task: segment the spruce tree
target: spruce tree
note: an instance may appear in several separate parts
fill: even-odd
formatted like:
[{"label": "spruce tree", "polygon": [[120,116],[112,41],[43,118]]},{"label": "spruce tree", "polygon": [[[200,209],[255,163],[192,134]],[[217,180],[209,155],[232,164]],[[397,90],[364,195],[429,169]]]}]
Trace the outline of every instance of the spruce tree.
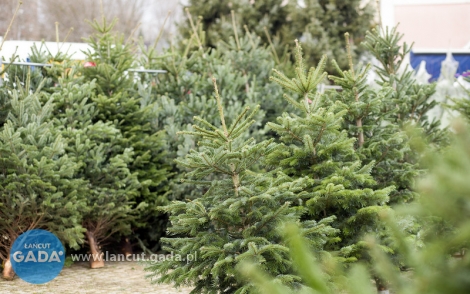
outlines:
[{"label": "spruce tree", "polygon": [[[278,0],[248,0],[236,1],[226,0],[220,1],[216,0],[202,1],[190,0],[187,7],[190,14],[194,17],[201,17],[200,21],[191,20],[195,26],[198,22],[205,32],[203,40],[207,46],[217,47],[219,40],[225,40],[231,29],[232,21],[231,10],[236,15],[237,21],[241,25],[238,29],[241,33],[243,25],[262,38],[263,43],[274,46],[277,56],[282,56],[286,49],[294,53],[295,49],[291,46],[296,38],[302,41],[306,54],[306,60],[308,64],[317,64],[324,53],[330,58],[336,58],[343,68],[348,64],[344,52],[343,37],[344,33],[349,32],[357,43],[361,42],[365,37],[366,31],[372,28],[374,20],[374,0],[365,4],[360,0],[341,1],[321,0],[290,1]],[[180,29],[185,37],[189,37],[193,32],[188,18]],[[353,49],[355,59],[364,52],[364,48],[357,47]],[[326,70],[331,73],[334,69],[328,65]]]},{"label": "spruce tree", "polygon": [[[97,113],[93,119],[94,123],[101,121],[105,123],[110,122],[119,130],[122,136],[116,146],[118,152],[125,154],[131,158],[127,163],[131,173],[137,176],[139,183],[139,191],[129,200],[140,206],[140,215],[131,226],[136,236],[156,242],[164,229],[159,221],[163,216],[159,215],[154,207],[167,203],[167,194],[169,187],[167,182],[168,170],[165,161],[165,133],[154,123],[158,117],[158,109],[154,96],[148,97],[140,97],[139,88],[145,87],[146,80],[140,80],[129,70],[138,66],[136,59],[137,46],[113,30],[117,20],[109,22],[104,18],[100,21],[95,20],[90,23],[96,32],[86,39],[92,49],[87,54],[88,61],[94,62],[96,66],[81,68],[86,83],[96,79],[96,85],[94,89],[93,101],[96,105]],[[149,236],[146,231],[155,230],[153,235]]]},{"label": "spruce tree", "polygon": [[[40,86],[32,93],[27,78],[23,86],[18,79],[16,89],[10,89],[10,110],[6,120],[1,127],[0,138],[1,165],[0,182],[0,258],[6,262],[3,273],[4,278],[12,278],[14,274],[9,261],[10,248],[17,237],[23,232],[33,229],[45,229],[55,234],[68,246],[77,249],[83,241],[83,229],[81,225],[82,217],[81,212],[86,204],[84,200],[86,182],[74,177],[79,165],[68,156],[65,149],[66,143],[60,133],[49,120],[54,107],[53,102],[49,95],[42,92]],[[41,100],[48,101],[42,105]]]},{"label": "spruce tree", "polygon": [[266,158],[272,166],[280,166],[287,175],[293,178],[308,177],[308,185],[299,194],[309,211],[309,215],[304,217],[305,220],[319,220],[323,218],[334,216],[335,220],[331,225],[340,231],[336,242],[328,245],[326,249],[339,252],[339,256],[348,262],[363,258],[362,253],[361,236],[368,232],[380,232],[381,228],[377,215],[382,211],[388,209],[389,194],[394,188],[391,184],[376,190],[376,184],[371,174],[374,162],[363,165],[354,147],[356,138],[349,138],[346,130],[341,128],[347,112],[339,101],[332,103],[325,103],[329,96],[317,92],[317,86],[326,76],[325,68],[326,56],[321,60],[316,68],[312,67],[307,71],[303,58],[301,45],[296,43],[296,76],[292,80],[276,69],[271,79],[296,96],[285,94],[284,97],[296,108],[298,113],[285,113],[274,123],[267,124],[280,136],[280,147]]},{"label": "spruce tree", "polygon": [[[248,293],[252,288],[238,279],[234,268],[241,260],[252,260],[274,275],[280,283],[296,286],[300,280],[292,272],[287,248],[280,238],[275,226],[286,221],[297,222],[304,209],[291,206],[299,200],[294,192],[303,189],[305,178],[294,182],[282,172],[258,173],[253,171],[273,149],[272,140],[256,143],[254,139],[243,136],[253,123],[258,107],[251,111],[247,106],[230,124],[226,118],[221,99],[214,78],[215,92],[220,121],[217,125],[199,117],[195,117],[194,131],[184,131],[183,134],[197,136],[198,150],[194,150],[176,162],[190,170],[184,181],[193,185],[205,187],[204,194],[191,201],[176,201],[160,209],[170,214],[171,225],[167,231],[174,237],[162,239],[166,251],[179,257],[148,265],[147,270],[152,272],[149,276],[159,283],[174,282],[176,286],[185,285],[195,286],[192,293]],[[317,222],[313,221],[305,222],[303,232],[317,250],[321,250],[324,245],[336,231],[328,225],[333,218],[326,218]],[[188,254],[195,258],[186,258]]]}]

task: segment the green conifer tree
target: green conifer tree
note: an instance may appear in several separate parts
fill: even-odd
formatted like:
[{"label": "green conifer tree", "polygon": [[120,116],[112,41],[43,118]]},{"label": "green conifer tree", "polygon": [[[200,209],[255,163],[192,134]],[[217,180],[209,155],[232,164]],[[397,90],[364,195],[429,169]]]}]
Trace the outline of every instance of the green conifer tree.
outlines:
[{"label": "green conifer tree", "polygon": [[[293,286],[298,284],[298,277],[292,274],[290,261],[287,257],[288,251],[275,228],[277,224],[289,221],[298,221],[304,209],[292,207],[291,203],[299,201],[294,192],[303,188],[305,178],[293,183],[283,172],[257,173],[253,171],[272,150],[272,140],[256,143],[254,139],[243,136],[253,123],[258,107],[251,111],[247,107],[228,125],[214,78],[215,93],[220,120],[220,125],[212,124],[200,117],[195,117],[194,131],[182,133],[198,137],[199,150],[193,150],[183,159],[177,159],[179,164],[189,169],[185,181],[196,186],[204,186],[206,192],[192,201],[176,201],[162,209],[170,214],[171,226],[167,229],[174,238],[163,238],[164,249],[181,258],[173,258],[147,266],[147,270],[152,272],[149,276],[159,283],[174,282],[176,286],[191,285],[195,287],[191,293],[247,293],[251,288],[251,284],[245,284],[237,279],[234,266],[244,259],[252,260],[277,277],[279,282]],[[317,222],[311,221],[304,224],[303,234],[308,237],[315,248],[320,250],[336,231],[328,225],[333,218],[326,218]],[[188,259],[189,254],[194,258]]]},{"label": "green conifer tree", "polygon": [[[221,1],[217,0],[202,1],[190,0],[187,7],[190,14],[197,17],[201,17],[199,22],[187,19],[181,27],[181,31],[186,38],[192,34],[191,21],[195,27],[198,22],[205,32],[203,40],[208,46],[217,47],[219,40],[226,40],[228,33],[232,28],[232,19],[231,10],[235,13],[238,23],[246,26],[257,35],[261,37],[264,44],[272,44],[277,56],[281,56],[287,47],[291,47],[290,51],[296,51],[291,46],[296,38],[302,41],[306,54],[306,60],[308,64],[317,64],[324,53],[330,58],[336,58],[342,67],[347,66],[347,60],[344,53],[343,36],[348,31],[358,43],[364,39],[367,30],[372,28],[374,17],[373,0],[365,4],[360,0],[341,1],[321,0],[290,1],[278,0],[245,0],[237,1],[225,0]],[[358,46],[354,51],[354,57],[358,57],[365,50]],[[327,71],[332,72],[333,68],[328,66]],[[237,29],[242,32],[242,26]]]},{"label": "green conifer tree", "polygon": [[419,155],[411,149],[409,144],[410,138],[403,130],[406,125],[413,125],[421,127],[425,132],[430,144],[437,146],[445,143],[446,138],[445,131],[440,129],[439,121],[428,121],[427,112],[436,106],[436,102],[432,101],[430,97],[434,93],[435,85],[420,85],[414,80],[412,69],[407,68],[399,70],[410,49],[406,43],[400,47],[399,42],[402,36],[394,29],[381,33],[377,30],[368,31],[364,45],[381,65],[374,67],[379,77],[377,90],[366,83],[370,65],[354,68],[352,60],[349,35],[345,34],[348,54],[349,70],[341,70],[337,62],[333,60],[333,64],[338,74],[328,76],[337,85],[342,87],[342,92],[329,92],[327,100],[333,103],[337,101],[342,103],[347,112],[341,127],[348,132],[349,137],[356,138],[355,149],[364,163],[373,167],[371,173],[376,182],[378,189],[393,185],[397,188],[390,196],[390,203],[394,204],[412,200],[417,195],[413,190],[414,178],[420,173],[421,169],[418,163]]},{"label": "green conifer tree", "polygon": [[387,203],[389,199],[388,194],[395,188],[391,185],[377,189],[373,189],[376,183],[370,173],[374,162],[363,165],[354,148],[355,138],[348,138],[347,131],[342,129],[343,119],[347,113],[340,102],[330,103],[325,103],[327,96],[317,92],[317,86],[326,76],[324,69],[326,61],[325,55],[316,68],[306,69],[302,55],[302,48],[298,42],[296,48],[296,59],[295,78],[291,79],[275,69],[272,80],[297,96],[292,97],[286,94],[283,96],[297,109],[299,114],[291,113],[285,113],[277,119],[278,123],[268,123],[269,127],[278,133],[281,143],[278,149],[267,157],[269,163],[274,166],[280,166],[286,174],[294,179],[307,176],[309,180],[308,186],[299,193],[309,211],[309,215],[304,218],[308,220],[319,220],[326,217],[336,216],[332,226],[340,230],[337,242],[326,246],[328,250],[337,251],[345,261],[355,261],[359,258],[363,258],[362,253],[361,236],[365,233],[373,231],[379,232],[381,228],[377,216],[380,211],[388,209]]},{"label": "green conifer tree", "polygon": [[[445,140],[445,132],[441,131],[439,121],[430,121],[428,117],[428,112],[437,105],[437,102],[432,100],[431,97],[435,92],[436,84],[420,84],[415,81],[413,69],[409,66],[402,66],[412,47],[405,43],[401,44],[400,42],[403,36],[397,31],[397,27],[389,29],[373,29],[367,32],[365,40],[362,44],[380,63],[375,69],[379,77],[377,83],[384,86],[387,85],[393,88],[392,98],[386,101],[384,112],[392,113],[393,122],[401,126],[411,123],[423,129],[430,143],[438,144]],[[397,110],[392,112],[392,107]]]},{"label": "green conifer tree", "polygon": [[[167,194],[169,187],[167,182],[168,168],[165,162],[165,135],[155,122],[158,117],[158,108],[154,97],[140,97],[139,90],[139,79],[129,70],[138,66],[136,59],[137,47],[123,36],[113,31],[117,20],[109,22],[104,18],[100,21],[94,20],[91,24],[96,32],[86,39],[92,49],[87,53],[88,61],[93,62],[97,65],[83,68],[82,73],[85,78],[85,82],[96,80],[95,94],[92,99],[96,105],[97,113],[92,122],[112,122],[122,135],[115,148],[119,148],[118,152],[132,157],[127,163],[131,173],[136,175],[140,185],[138,193],[129,200],[141,207],[140,215],[132,225],[134,236],[139,235],[140,238],[156,242],[164,229],[160,221],[161,216],[155,211],[154,207],[167,203]],[[154,229],[155,234],[150,236],[146,233]],[[145,87],[141,83],[140,87]]]},{"label": "green conifer tree", "polygon": [[[177,135],[178,131],[185,130],[192,131],[192,117],[197,116],[202,116],[208,121],[214,124],[218,117],[217,105],[213,97],[213,89],[208,81],[212,75],[219,76],[218,80],[225,102],[225,114],[227,120],[234,120],[246,105],[252,108],[260,103],[260,110],[256,113],[254,126],[244,136],[254,136],[257,141],[263,140],[267,135],[264,129],[265,122],[280,115],[288,103],[282,98],[282,91],[280,86],[269,82],[270,71],[274,65],[274,60],[270,51],[259,44],[260,40],[249,32],[230,39],[227,43],[222,42],[218,48],[200,49],[194,36],[186,42],[184,47],[172,46],[161,54],[157,53],[153,47],[143,50],[144,55],[140,62],[146,68],[167,70],[167,72],[149,81],[149,87],[139,87],[139,95],[145,99],[156,99],[159,110],[156,125],[160,128],[165,128],[168,140],[166,162],[172,166],[171,187],[171,193],[168,197],[175,200],[198,197],[203,191],[191,185],[181,183],[180,179],[187,170],[183,167],[175,165],[174,158],[183,157],[196,147],[194,137]],[[155,246],[152,250],[158,250]]]},{"label": "green conifer tree", "polygon": [[[5,261],[3,276],[7,278],[12,278],[14,274],[9,261],[9,252],[12,244],[19,235],[25,231],[38,228],[47,230],[55,234],[69,247],[78,248],[83,239],[82,216],[80,212],[84,209],[85,203],[83,199],[85,192],[83,188],[87,183],[74,177],[79,165],[67,155],[65,151],[66,143],[58,131],[49,120],[54,106],[49,95],[43,93],[40,86],[34,92],[30,91],[30,85],[27,78],[23,86],[17,79],[17,88],[10,90],[10,112],[1,128],[0,137],[0,150],[1,154],[0,165],[0,258]],[[42,94],[47,102],[42,105],[40,101]]]},{"label": "green conifer tree", "polygon": [[[400,208],[397,215],[389,214],[383,215],[396,243],[404,257],[404,261],[409,267],[410,271],[404,274],[384,253],[380,244],[372,238],[366,239],[374,259],[374,266],[383,279],[389,282],[393,293],[401,294],[410,293],[429,293],[433,294],[450,293],[466,294],[469,288],[470,262],[467,252],[469,244],[470,229],[469,207],[463,204],[469,202],[470,186],[468,179],[470,175],[470,129],[461,122],[453,124],[455,135],[451,136],[451,145],[444,151],[438,153],[434,150],[426,150],[428,146],[425,138],[420,143],[420,152],[424,153],[423,161],[431,172],[419,181],[418,188],[423,197],[412,204],[407,204]],[[370,275],[363,265],[355,265],[347,272],[331,263],[322,264],[311,252],[307,243],[301,237],[295,225],[291,225],[284,230],[290,246],[294,266],[303,280],[305,286],[302,292],[291,290],[280,285],[264,272],[252,264],[244,264],[239,269],[248,280],[255,283],[260,293],[273,294],[303,293],[308,294],[315,293],[330,294],[334,293],[361,294],[372,294],[377,293],[371,282]],[[399,215],[412,216],[424,223],[422,234],[423,246],[417,248],[403,230]]]},{"label": "green conifer tree", "polygon": [[[101,247],[105,245],[111,236],[129,235],[131,231],[130,225],[138,216],[139,211],[134,202],[138,194],[140,185],[136,175],[131,173],[129,168],[135,157],[131,148],[123,149],[120,145],[123,140],[120,130],[111,122],[97,121],[98,112],[97,105],[93,101],[96,82],[84,82],[84,77],[74,77],[77,68],[73,68],[69,74],[64,73],[62,78],[58,79],[58,84],[52,97],[55,103],[53,122],[66,142],[65,149],[71,160],[75,161],[78,167],[75,177],[86,183],[86,207],[81,210],[82,225],[86,230],[86,239],[94,258],[89,261],[92,268],[102,267],[104,264],[101,255]],[[65,62],[64,67],[69,66]]]},{"label": "green conifer tree", "polygon": [[279,109],[285,108],[287,105],[282,98],[280,87],[274,84],[265,84],[269,81],[270,72],[274,65],[274,59],[270,51],[261,44],[260,39],[249,31],[234,36],[233,29],[230,38],[227,42],[220,41],[217,48],[200,49],[194,36],[185,42],[184,46],[178,47],[172,46],[162,55],[157,55],[153,50],[148,50],[143,62],[147,67],[165,69],[168,73],[159,77],[156,83],[154,90],[157,95],[164,95],[174,100],[176,105],[182,103],[187,113],[184,123],[190,123],[193,115],[199,114],[203,111],[209,121],[219,116],[212,100],[207,98],[212,96],[212,89],[207,82],[212,75],[220,76],[219,83],[223,88],[226,95],[229,118],[243,109],[244,103],[253,104],[260,104],[262,112],[258,114],[260,119],[255,126],[259,128],[269,121],[282,113]]}]

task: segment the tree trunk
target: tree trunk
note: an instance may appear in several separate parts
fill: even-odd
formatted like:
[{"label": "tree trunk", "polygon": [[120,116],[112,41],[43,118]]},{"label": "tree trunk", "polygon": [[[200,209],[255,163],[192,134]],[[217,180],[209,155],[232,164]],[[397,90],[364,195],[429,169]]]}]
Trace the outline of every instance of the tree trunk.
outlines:
[{"label": "tree trunk", "polygon": [[7,280],[11,280],[14,278],[15,274],[15,271],[14,273],[11,263],[10,258],[8,255],[8,259],[5,261],[3,271],[3,275],[2,273],[3,278]]},{"label": "tree trunk", "polygon": [[382,279],[375,277],[374,280],[375,280],[378,294],[390,294],[387,283],[382,280]]},{"label": "tree trunk", "polygon": [[132,246],[128,237],[122,237],[121,243],[122,247],[121,248],[124,255],[125,256],[132,256],[133,252]]},{"label": "tree trunk", "polygon": [[[364,143],[364,135],[363,130],[359,130],[358,137],[358,143],[359,147],[363,147],[362,146]],[[356,125],[358,128],[362,128],[362,118],[360,118],[356,120]]]},{"label": "tree trunk", "polygon": [[96,240],[92,232],[91,232],[87,230],[86,234],[90,248],[91,254],[90,262],[90,266],[92,269],[104,267],[103,254],[99,248],[97,244]]}]

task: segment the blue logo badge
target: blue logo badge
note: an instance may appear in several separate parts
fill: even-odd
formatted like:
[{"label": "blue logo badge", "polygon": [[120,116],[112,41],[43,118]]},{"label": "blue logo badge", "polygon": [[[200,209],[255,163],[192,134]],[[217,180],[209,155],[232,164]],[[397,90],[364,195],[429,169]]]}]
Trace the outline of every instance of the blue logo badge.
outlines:
[{"label": "blue logo badge", "polygon": [[59,239],[53,234],[47,231],[39,229],[34,229],[21,234],[14,242],[10,252],[10,259],[14,272],[23,280],[29,283],[36,284],[43,284],[48,282],[58,276],[64,266],[65,256],[65,251],[63,246]]}]

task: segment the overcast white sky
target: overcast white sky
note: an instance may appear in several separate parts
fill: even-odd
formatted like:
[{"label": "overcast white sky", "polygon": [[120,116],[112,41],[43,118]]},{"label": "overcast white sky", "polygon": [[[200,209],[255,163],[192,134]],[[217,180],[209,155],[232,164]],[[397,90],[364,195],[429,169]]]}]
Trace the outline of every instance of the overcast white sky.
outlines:
[{"label": "overcast white sky", "polygon": [[148,31],[153,31],[157,34],[162,25],[165,18],[168,12],[171,11],[171,15],[165,26],[169,31],[174,33],[176,29],[176,22],[181,19],[183,11],[182,6],[188,1],[184,0],[148,0],[148,5],[149,9],[146,10],[142,24],[142,29]]}]

